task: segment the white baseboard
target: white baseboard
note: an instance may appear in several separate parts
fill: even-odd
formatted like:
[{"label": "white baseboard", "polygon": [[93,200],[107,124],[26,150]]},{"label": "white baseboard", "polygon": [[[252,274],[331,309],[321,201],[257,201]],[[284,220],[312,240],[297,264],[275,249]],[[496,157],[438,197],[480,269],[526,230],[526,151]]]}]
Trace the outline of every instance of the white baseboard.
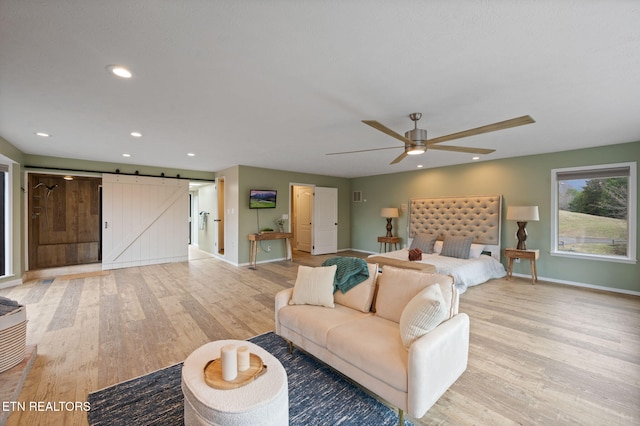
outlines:
[{"label": "white baseboard", "polygon": [[[600,286],[566,280],[562,280],[553,278],[543,277],[538,277],[538,281],[544,281],[559,284],[593,289],[612,292],[633,295],[640,296],[640,292],[636,291],[621,289],[612,287]],[[518,277],[531,279],[531,275],[523,274],[519,274],[513,273],[513,275]]]},{"label": "white baseboard", "polygon": [[24,281],[20,278],[16,279],[15,279],[7,281],[0,283],[0,289],[1,289],[18,286],[22,284],[23,282]]}]

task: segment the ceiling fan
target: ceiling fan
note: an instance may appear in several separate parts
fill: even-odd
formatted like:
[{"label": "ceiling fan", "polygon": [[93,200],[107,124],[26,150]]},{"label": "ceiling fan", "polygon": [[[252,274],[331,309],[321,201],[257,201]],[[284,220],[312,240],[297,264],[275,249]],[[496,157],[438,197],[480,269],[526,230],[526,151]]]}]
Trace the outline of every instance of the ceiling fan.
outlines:
[{"label": "ceiling fan", "polygon": [[[489,149],[442,145],[437,145],[442,142],[505,129],[533,123],[536,121],[527,115],[491,124],[431,139],[427,139],[427,130],[417,128],[417,122],[422,117],[422,113],[413,113],[408,116],[414,123],[414,129],[405,132],[405,137],[399,134],[375,120],[362,120],[362,122],[386,134],[399,140],[404,143],[404,152],[394,159],[390,164],[395,164],[400,162],[408,155],[416,155],[425,153],[427,149],[431,149],[460,152],[479,154],[489,154],[496,150]],[[378,148],[362,150],[329,153],[325,155],[331,155],[346,154],[398,148],[400,147],[386,147],[384,148]]]}]

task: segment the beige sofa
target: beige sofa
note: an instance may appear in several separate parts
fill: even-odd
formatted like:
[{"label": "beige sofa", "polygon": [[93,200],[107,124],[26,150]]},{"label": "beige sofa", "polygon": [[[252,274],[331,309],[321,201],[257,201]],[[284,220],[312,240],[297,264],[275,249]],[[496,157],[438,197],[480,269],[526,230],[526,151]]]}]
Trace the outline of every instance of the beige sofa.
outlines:
[{"label": "beige sofa", "polygon": [[[404,412],[416,418],[421,418],[467,368],[469,342],[469,319],[466,314],[458,312],[459,297],[453,285],[453,277],[385,266],[381,274],[377,274],[377,265],[369,265],[370,278],[344,294],[339,291],[334,294],[334,308],[307,304],[290,304],[296,287],[280,291],[275,298],[275,333],[339,371],[398,408],[401,420]],[[442,296],[439,315],[445,315],[440,324],[420,337],[423,330],[415,334],[415,325],[407,324],[407,318],[416,311],[416,300],[437,290]],[[418,317],[426,315],[418,312]]]}]

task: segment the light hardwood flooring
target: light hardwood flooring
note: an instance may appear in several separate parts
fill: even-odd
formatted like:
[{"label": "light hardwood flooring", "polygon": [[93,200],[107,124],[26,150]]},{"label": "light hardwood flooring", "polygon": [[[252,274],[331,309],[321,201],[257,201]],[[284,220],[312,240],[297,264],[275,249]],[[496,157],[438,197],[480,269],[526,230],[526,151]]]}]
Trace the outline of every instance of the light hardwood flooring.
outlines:
[{"label": "light hardwood flooring", "polygon": [[[259,265],[257,270],[233,266],[214,258],[201,258],[188,262],[114,270],[106,274],[87,273],[32,281],[17,287],[0,290],[0,295],[15,299],[28,306],[28,344],[37,344],[38,355],[18,400],[27,403],[27,411],[12,411],[7,425],[86,425],[86,413],[79,411],[30,411],[29,402],[86,401],[88,393],[153,371],[184,360],[194,349],[209,341],[226,338],[245,339],[274,329],[274,295],[281,289],[293,286],[298,264],[318,265],[329,256],[311,256],[295,252],[293,260]],[[640,297],[631,296],[539,282],[533,286],[528,278],[509,280],[499,279],[471,288],[461,296],[460,310],[469,314],[471,321],[469,367],[463,375],[422,419],[412,419],[417,425],[640,425]],[[363,253],[345,252],[343,254],[363,257]]]}]

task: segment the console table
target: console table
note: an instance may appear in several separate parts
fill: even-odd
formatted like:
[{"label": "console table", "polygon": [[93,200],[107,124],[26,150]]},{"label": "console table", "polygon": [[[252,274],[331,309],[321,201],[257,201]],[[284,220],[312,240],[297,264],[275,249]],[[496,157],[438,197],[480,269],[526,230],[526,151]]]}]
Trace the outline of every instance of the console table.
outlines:
[{"label": "console table", "polygon": [[282,239],[284,248],[285,259],[291,260],[291,253],[290,240],[293,236],[293,233],[267,232],[249,234],[248,238],[250,242],[250,257],[249,259],[250,263],[249,267],[252,269],[256,269],[258,245],[258,241],[271,240],[277,240]]}]

